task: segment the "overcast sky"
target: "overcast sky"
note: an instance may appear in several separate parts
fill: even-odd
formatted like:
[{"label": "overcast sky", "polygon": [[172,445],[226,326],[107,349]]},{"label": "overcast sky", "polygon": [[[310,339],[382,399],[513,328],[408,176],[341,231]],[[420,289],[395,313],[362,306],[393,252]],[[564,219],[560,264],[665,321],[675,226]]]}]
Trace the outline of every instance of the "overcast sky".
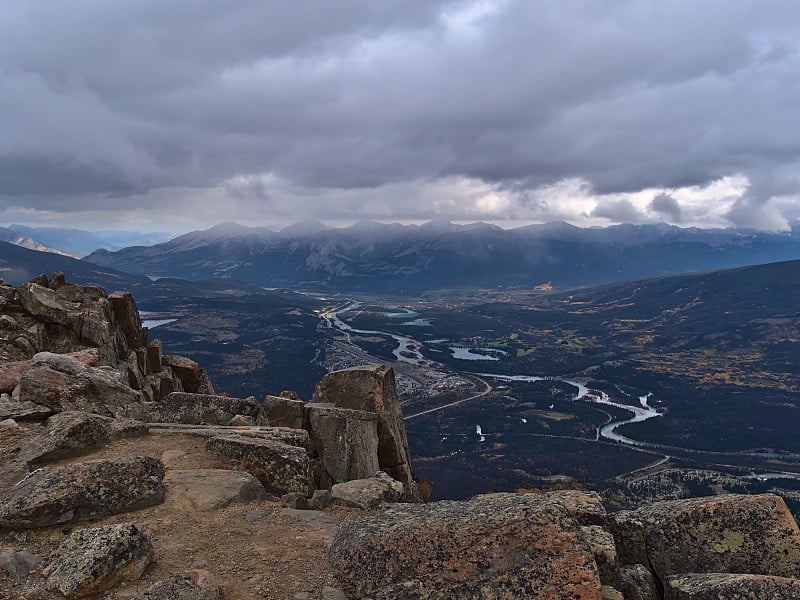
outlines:
[{"label": "overcast sky", "polygon": [[31,0],[0,3],[0,222],[185,231],[222,221],[274,225],[314,218],[333,225],[365,218],[389,221],[444,219],[506,224],[563,220],[580,225],[662,221],[682,225],[783,229],[800,216],[800,3],[796,0],[494,0],[480,1],[390,0],[69,0]]}]

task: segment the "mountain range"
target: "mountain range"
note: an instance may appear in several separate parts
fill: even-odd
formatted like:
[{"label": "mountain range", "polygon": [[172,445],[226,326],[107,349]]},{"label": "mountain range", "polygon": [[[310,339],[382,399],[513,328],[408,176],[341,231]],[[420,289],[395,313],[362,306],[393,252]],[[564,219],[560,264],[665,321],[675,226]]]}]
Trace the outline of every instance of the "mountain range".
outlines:
[{"label": "mountain range", "polygon": [[771,232],[743,229],[711,229],[681,228],[663,224],[641,225],[626,224],[604,228],[580,228],[564,223],[550,223],[507,230],[490,224],[457,225],[447,222],[432,222],[422,225],[384,224],[365,220],[346,228],[330,228],[312,221],[299,223],[278,232],[264,228],[225,223],[206,230],[192,232],[152,246],[135,246],[116,251],[99,249],[84,258],[85,262],[126,272],[151,276],[193,279],[228,278],[267,287],[310,287],[346,291],[409,293],[438,288],[471,288],[505,286],[528,287],[549,283],[560,289],[695,271],[702,271],[800,258],[800,227],[796,222],[790,232]]},{"label": "mountain range", "polygon": [[31,249],[76,257],[80,257],[98,249],[117,250],[136,245],[151,245],[167,241],[172,235],[162,232],[146,232],[115,230],[89,231],[70,228],[48,227],[32,227],[23,225],[13,224],[6,227],[0,227],[0,240]]}]

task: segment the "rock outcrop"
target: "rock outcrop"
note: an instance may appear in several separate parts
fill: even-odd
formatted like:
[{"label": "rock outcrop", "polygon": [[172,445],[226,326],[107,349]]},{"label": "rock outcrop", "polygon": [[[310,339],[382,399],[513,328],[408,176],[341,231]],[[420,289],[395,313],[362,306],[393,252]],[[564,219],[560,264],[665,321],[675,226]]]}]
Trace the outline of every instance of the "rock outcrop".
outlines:
[{"label": "rock outcrop", "polygon": [[[26,406],[44,406],[54,412],[65,410],[84,410],[114,416],[144,417],[146,411],[143,403],[156,401],[173,391],[213,393],[213,386],[204,370],[192,360],[176,356],[162,357],[160,342],[148,340],[147,329],[142,327],[140,316],[132,296],[126,292],[107,293],[97,286],[82,286],[66,282],[62,274],[56,273],[50,279],[42,275],[16,289],[0,280],[0,393],[7,393]],[[22,406],[5,407],[11,418],[25,417]],[[28,418],[37,418],[37,411],[28,411]]]},{"label": "rock outcrop", "polygon": [[42,527],[55,524],[89,519],[126,512],[158,504],[162,501],[164,492],[163,486],[164,468],[159,460],[148,457],[133,457],[123,459],[86,461],[55,468],[42,468],[31,473],[19,483],[0,494],[0,526],[16,529]]},{"label": "rock outcrop", "polygon": [[384,365],[374,365],[363,367],[357,367],[329,373],[317,384],[313,399],[313,404],[329,404],[335,407],[377,414],[378,456],[379,468],[409,488],[414,486],[410,457],[402,413],[397,393],[395,377],[393,369]]},{"label": "rock outcrop", "polygon": [[174,392],[169,394],[152,407],[149,417],[150,422],[160,422],[217,425],[228,425],[235,416],[242,416],[251,418],[254,424],[259,423],[263,408],[253,399],[242,399],[216,395],[182,392]]}]

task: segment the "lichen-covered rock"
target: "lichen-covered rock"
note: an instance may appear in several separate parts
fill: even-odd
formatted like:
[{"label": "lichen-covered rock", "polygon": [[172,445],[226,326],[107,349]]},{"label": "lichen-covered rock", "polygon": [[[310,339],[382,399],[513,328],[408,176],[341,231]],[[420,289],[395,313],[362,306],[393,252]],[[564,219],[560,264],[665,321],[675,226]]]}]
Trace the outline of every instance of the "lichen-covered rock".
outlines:
[{"label": "lichen-covered rock", "polygon": [[618,578],[619,567],[614,539],[610,532],[598,525],[581,526],[581,535],[587,547],[589,547],[595,559],[599,572],[601,583],[605,585],[611,586],[615,584]]},{"label": "lichen-covered rock", "polygon": [[142,600],[218,600],[222,597],[219,583],[210,572],[203,570],[191,570],[191,571],[174,575],[151,586],[143,595]]},{"label": "lichen-covered rock", "polygon": [[281,396],[280,397],[268,395],[264,398],[262,406],[262,415],[268,425],[303,429],[305,420],[305,405],[300,399]]},{"label": "lichen-covered rock", "polygon": [[800,580],[788,578],[762,575],[718,573],[694,574],[669,576],[666,582],[664,596],[666,600],[787,600],[800,598]]},{"label": "lichen-covered rock", "polygon": [[[345,592],[352,598],[412,600],[422,599],[441,600],[452,598],[469,599],[564,598],[601,600],[601,585],[594,557],[582,538],[578,519],[559,502],[556,492],[544,494],[491,494],[463,502],[445,501],[428,504],[398,504],[343,525],[331,546],[329,561]],[[595,497],[587,495],[585,502],[594,503]]]},{"label": "lichen-covered rock", "polygon": [[211,437],[207,442],[207,447],[232,460],[238,468],[254,475],[263,485],[269,493],[279,497],[285,494],[293,492],[305,497],[311,496],[315,487],[315,481],[312,463],[305,449],[265,439],[234,434]]},{"label": "lichen-covered rock", "polygon": [[75,357],[47,352],[35,354],[28,370],[22,377],[20,383],[20,401],[27,401],[46,406],[57,411],[68,410],[83,410],[111,416],[140,416],[144,410],[139,395],[124,382],[121,373],[108,367],[91,367]]},{"label": "lichen-covered rock", "polygon": [[662,583],[668,575],[688,573],[718,572],[747,573],[793,577],[800,576],[800,530],[781,497],[765,493],[764,495],[732,495],[661,502],[613,515],[612,529],[623,562],[638,562],[649,565]]},{"label": "lichen-covered rock", "polygon": [[23,308],[31,315],[47,322],[58,323],[66,323],[68,319],[68,313],[70,309],[76,310],[78,306],[69,306],[59,299],[54,291],[43,286],[33,282],[20,285],[18,289],[19,300]]},{"label": "lichen-covered rock", "polygon": [[371,477],[348,481],[344,483],[335,484],[331,489],[331,500],[336,504],[366,510],[371,510],[379,507],[384,503],[401,502],[405,497],[405,492],[403,484],[393,479],[384,472],[378,472]]},{"label": "lichen-covered rock", "polygon": [[369,477],[380,470],[378,458],[378,417],[376,413],[338,408],[328,404],[311,403],[307,407],[310,434],[319,459],[333,483],[339,483]]},{"label": "lichen-covered rock", "polygon": [[50,462],[62,458],[77,456],[88,453],[106,444],[110,438],[110,429],[108,420],[98,415],[79,411],[67,411],[50,417],[45,428],[30,444],[24,451],[24,457],[29,466]]},{"label": "lichen-covered rock", "polygon": [[82,529],[72,533],[56,552],[57,557],[47,568],[44,573],[47,578],[47,589],[59,592],[68,598],[78,598],[96,594],[113,587],[123,581],[131,581],[139,578],[153,558],[153,547],[149,539],[133,524],[122,524],[106,527]]},{"label": "lichen-covered rock", "polygon": [[627,600],[660,600],[660,596],[654,579],[652,574],[646,566],[640,564],[620,566],[619,573],[618,587]]},{"label": "lichen-covered rock", "polygon": [[235,415],[240,415],[255,419],[260,415],[261,407],[255,400],[234,398],[224,396],[190,393],[173,392],[163,398],[151,409],[149,419],[153,422],[166,422],[192,424],[227,425]]},{"label": "lichen-covered rock", "polygon": [[164,492],[163,484],[164,468],[159,460],[149,457],[132,457],[124,459],[86,461],[55,468],[43,468],[33,472],[20,482],[0,494],[0,526],[18,529],[48,526],[53,524],[83,520],[126,512],[158,504],[162,501]]},{"label": "lichen-covered rock", "polygon": [[252,475],[245,472],[216,469],[194,469],[190,470],[172,470],[167,473],[164,480],[168,498],[177,497],[182,497],[190,501],[201,512],[223,508],[235,502],[247,501],[266,498],[267,494],[262,484]]},{"label": "lichen-covered rock", "polygon": [[395,377],[393,368],[383,365],[373,365],[352,368],[329,373],[317,384],[313,399],[313,403],[330,403],[337,407],[374,413],[378,414],[378,435],[379,441],[378,456],[379,468],[409,488],[414,486],[411,464],[403,418],[397,393]]}]

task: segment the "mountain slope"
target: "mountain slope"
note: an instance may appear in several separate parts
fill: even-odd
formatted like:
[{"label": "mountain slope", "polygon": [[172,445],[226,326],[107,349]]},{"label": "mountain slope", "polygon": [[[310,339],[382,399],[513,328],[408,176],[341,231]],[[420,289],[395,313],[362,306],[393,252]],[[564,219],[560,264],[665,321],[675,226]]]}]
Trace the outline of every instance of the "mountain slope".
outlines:
[{"label": "mountain slope", "polygon": [[432,222],[421,226],[360,222],[348,228],[326,229],[310,223],[278,232],[229,224],[187,234],[151,247],[133,247],[115,252],[97,251],[83,259],[88,262],[140,274],[201,279],[216,277],[239,279],[256,285],[279,287],[322,285],[335,290],[412,292],[432,288],[514,286],[528,287],[549,281],[562,288],[686,272],[772,262],[800,257],[800,232],[774,233],[745,230],[705,230],[659,225],[624,225],[606,228],[582,229],[565,224],[547,224],[508,230],[481,223],[466,226]]}]

